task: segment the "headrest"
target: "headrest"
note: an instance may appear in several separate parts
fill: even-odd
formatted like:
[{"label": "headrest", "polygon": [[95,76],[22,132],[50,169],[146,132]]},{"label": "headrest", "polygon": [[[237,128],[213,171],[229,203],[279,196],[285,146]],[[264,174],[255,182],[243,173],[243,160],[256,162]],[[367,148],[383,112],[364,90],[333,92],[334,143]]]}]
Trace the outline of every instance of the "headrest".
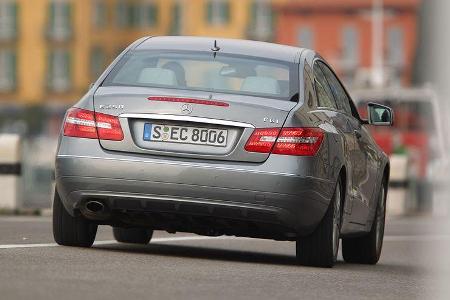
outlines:
[{"label": "headrest", "polygon": [[174,71],[166,69],[160,68],[144,68],[141,72],[139,76],[138,81],[139,83],[148,84],[175,86],[178,84],[177,81]]},{"label": "headrest", "polygon": [[278,81],[275,79],[270,77],[256,76],[250,76],[245,78],[241,86],[241,91],[248,92],[260,93],[269,94],[273,94],[275,95],[280,94],[280,87]]}]

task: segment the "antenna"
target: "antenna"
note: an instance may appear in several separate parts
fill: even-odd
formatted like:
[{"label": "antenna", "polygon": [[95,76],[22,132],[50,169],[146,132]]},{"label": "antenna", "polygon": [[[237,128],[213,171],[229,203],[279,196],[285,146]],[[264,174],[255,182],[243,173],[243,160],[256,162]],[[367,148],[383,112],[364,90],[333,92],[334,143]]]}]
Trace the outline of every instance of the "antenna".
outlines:
[{"label": "antenna", "polygon": [[216,52],[220,50],[220,47],[217,46],[217,40],[214,40],[214,44],[213,48],[210,49],[215,52]]},{"label": "antenna", "polygon": [[213,52],[213,57],[215,58],[217,53],[220,49],[221,48],[217,46],[217,40],[214,40],[214,44],[212,48],[211,49]]}]

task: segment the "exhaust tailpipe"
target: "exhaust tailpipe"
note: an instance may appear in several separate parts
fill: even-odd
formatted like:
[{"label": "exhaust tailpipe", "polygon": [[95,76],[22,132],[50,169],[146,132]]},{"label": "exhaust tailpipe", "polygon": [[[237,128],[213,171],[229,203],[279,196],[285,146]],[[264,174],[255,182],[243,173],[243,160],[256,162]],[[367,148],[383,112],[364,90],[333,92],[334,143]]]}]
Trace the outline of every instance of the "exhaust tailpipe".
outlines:
[{"label": "exhaust tailpipe", "polygon": [[101,213],[105,211],[105,207],[103,203],[98,201],[88,201],[85,205],[86,210],[90,213],[97,214],[97,213]]}]

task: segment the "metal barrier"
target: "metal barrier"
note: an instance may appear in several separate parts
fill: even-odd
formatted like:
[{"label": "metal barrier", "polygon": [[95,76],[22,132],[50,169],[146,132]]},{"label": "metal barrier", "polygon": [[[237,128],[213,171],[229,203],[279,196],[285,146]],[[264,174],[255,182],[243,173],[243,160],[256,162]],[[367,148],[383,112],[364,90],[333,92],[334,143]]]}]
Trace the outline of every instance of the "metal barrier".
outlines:
[{"label": "metal barrier", "polygon": [[57,143],[57,139],[43,136],[39,137],[29,138],[23,141],[22,150],[22,172],[20,188],[23,195],[27,195],[23,199],[23,208],[28,209],[43,209],[50,208],[53,190],[54,172],[54,160]]},{"label": "metal barrier", "polygon": [[22,208],[22,203],[20,195],[20,189],[19,187],[22,168],[21,161],[21,139],[19,135],[13,134],[1,134],[0,137],[0,209],[13,210]]},{"label": "metal barrier", "polygon": [[409,157],[406,155],[392,155],[390,158],[390,178],[388,194],[386,212],[390,216],[398,216],[406,214],[408,207],[407,208],[408,186],[409,183],[408,178]]}]

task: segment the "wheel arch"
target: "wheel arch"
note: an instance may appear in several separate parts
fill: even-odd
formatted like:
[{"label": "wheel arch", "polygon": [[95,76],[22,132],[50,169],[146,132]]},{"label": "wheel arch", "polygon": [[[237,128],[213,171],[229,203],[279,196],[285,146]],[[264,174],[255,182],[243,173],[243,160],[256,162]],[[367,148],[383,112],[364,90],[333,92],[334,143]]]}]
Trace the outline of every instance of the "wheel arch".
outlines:
[{"label": "wheel arch", "polygon": [[[387,194],[389,184],[390,168],[390,163],[388,159],[384,165],[383,170],[381,174],[381,177],[378,182],[376,192],[373,193],[373,197],[377,197],[373,200],[378,200],[378,192],[381,188],[382,185],[385,184],[385,197]],[[376,212],[378,205],[378,201],[374,201],[374,203],[376,203],[371,209],[369,220],[369,221],[366,225],[366,231],[370,231],[372,227],[375,217]]]}]

